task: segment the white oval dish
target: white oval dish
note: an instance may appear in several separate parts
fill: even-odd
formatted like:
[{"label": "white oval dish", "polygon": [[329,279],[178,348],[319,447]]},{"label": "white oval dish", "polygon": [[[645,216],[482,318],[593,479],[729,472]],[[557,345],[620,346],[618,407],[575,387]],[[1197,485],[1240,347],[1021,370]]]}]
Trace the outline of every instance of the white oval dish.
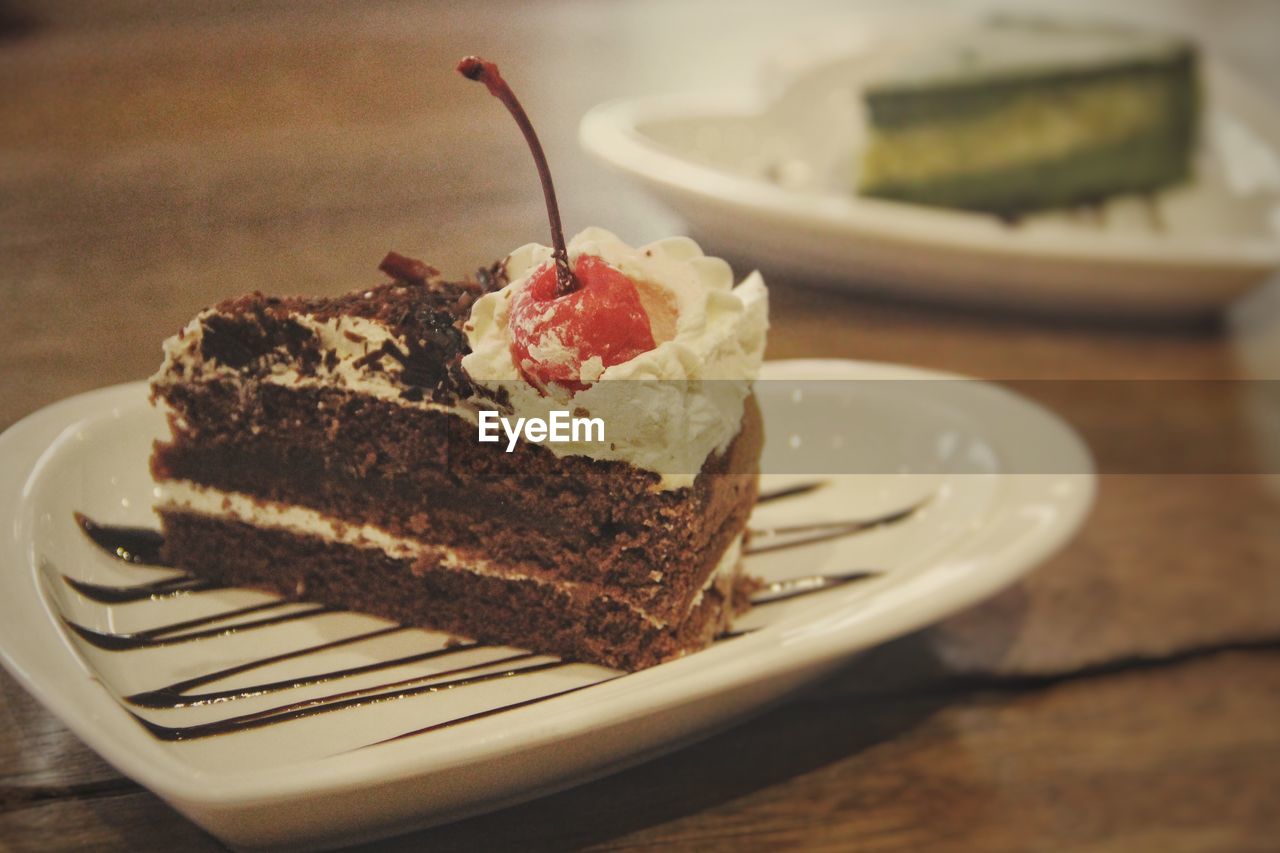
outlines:
[{"label": "white oval dish", "polygon": [[775,60],[757,92],[680,94],[604,103],[583,116],[579,137],[584,149],[634,178],[686,220],[695,236],[717,251],[738,256],[778,273],[795,273],[817,284],[979,303],[1062,308],[1092,314],[1181,315],[1202,313],[1225,305],[1280,267],[1280,113],[1266,96],[1211,58],[1202,62],[1205,87],[1204,133],[1194,183],[1161,193],[1154,202],[1118,198],[1095,210],[1039,214],[1012,226],[991,216],[860,197],[851,190],[853,157],[864,130],[856,91],[878,66],[900,50],[899,36],[885,35],[845,51],[813,50],[819,62]]},{"label": "white oval dish", "polygon": [[[165,571],[123,563],[93,546],[76,525],[76,511],[107,524],[154,526],[148,459],[151,441],[165,429],[141,382],[79,395],[35,413],[0,436],[0,517],[8,520],[0,544],[7,571],[0,578],[0,655],[8,671],[104,759],[234,846],[327,846],[386,835],[511,804],[618,769],[742,717],[826,672],[852,653],[925,625],[995,593],[1058,549],[1083,522],[1096,488],[1088,451],[1068,426],[1041,407],[985,382],[928,382],[950,376],[907,368],[843,361],[767,362],[765,379],[902,380],[889,383],[835,381],[806,383],[803,394],[788,393],[789,383],[762,382],[758,391],[768,435],[765,464],[772,470],[816,470],[833,442],[855,442],[873,456],[896,458],[902,473],[840,475],[802,496],[760,504],[752,528],[876,516],[929,500],[901,523],[780,553],[748,556],[747,570],[770,580],[874,568],[882,575],[754,610],[740,626],[751,631],[676,661],[631,675],[580,664],[377,704],[362,704],[272,726],[192,741],[165,742],[140,725],[135,713],[160,725],[187,725],[350,690],[377,690],[396,679],[427,683],[444,665],[431,661],[230,702],[156,711],[132,706],[118,698],[277,652],[339,639],[387,624],[343,612],[195,642],[112,653],[86,644],[63,620],[118,634],[270,599],[247,590],[223,590],[106,606],[86,601],[61,576],[99,584],[137,584],[163,576]],[[317,653],[249,673],[264,680],[378,662],[445,638],[417,630]],[[765,492],[815,480],[813,475],[766,475]],[[380,745],[370,744],[473,714],[475,719]],[[487,711],[560,691],[565,694],[492,714]],[[1042,470],[1046,458],[1062,473],[1010,473]]]}]

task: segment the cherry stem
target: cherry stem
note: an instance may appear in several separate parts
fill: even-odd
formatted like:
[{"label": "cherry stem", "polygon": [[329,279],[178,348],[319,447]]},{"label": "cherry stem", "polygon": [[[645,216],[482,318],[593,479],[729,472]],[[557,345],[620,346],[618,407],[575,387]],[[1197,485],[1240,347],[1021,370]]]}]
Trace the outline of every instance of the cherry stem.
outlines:
[{"label": "cherry stem", "polygon": [[579,284],[570,268],[557,201],[546,158],[535,131],[526,113],[512,90],[500,74],[496,64],[475,56],[468,56],[458,63],[456,70],[465,77],[485,84],[489,92],[506,106],[522,132],[533,155],[545,198],[553,246],[553,257],[556,267],[557,281],[556,296],[563,296],[578,289]]}]

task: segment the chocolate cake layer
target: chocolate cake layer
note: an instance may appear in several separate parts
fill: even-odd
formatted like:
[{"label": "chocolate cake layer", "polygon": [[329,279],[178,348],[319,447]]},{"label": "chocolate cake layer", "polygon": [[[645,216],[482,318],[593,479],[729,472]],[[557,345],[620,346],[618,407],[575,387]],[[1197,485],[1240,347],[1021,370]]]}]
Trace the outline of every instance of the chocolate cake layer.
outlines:
[{"label": "chocolate cake layer", "polygon": [[643,614],[614,599],[570,586],[487,576],[444,566],[436,559],[394,559],[381,550],[325,541],[319,538],[188,513],[161,511],[165,532],[165,550],[193,573],[229,585],[263,588],[288,598],[319,602],[339,608],[360,611],[410,625],[423,625],[488,643],[510,645],[628,670],[643,668],[708,645],[727,626],[734,613],[734,590],[739,580],[736,565],[707,587],[682,619],[668,626],[658,626]]},{"label": "chocolate cake layer", "polygon": [[544,447],[521,443],[512,454],[495,445],[477,443],[474,424],[445,410],[412,407],[336,389],[292,388],[264,383],[233,384],[219,381],[166,387],[161,394],[173,410],[174,441],[157,445],[152,464],[156,479],[188,481],[222,490],[310,508],[354,525],[372,524],[393,534],[435,544],[482,551],[498,562],[522,565],[530,573],[616,587],[618,597],[668,619],[679,612],[704,581],[725,546],[743,528],[756,496],[758,459],[762,438],[758,407],[749,399],[741,433],[724,453],[711,457],[690,489],[655,490],[657,476],[624,463],[556,456]]}]

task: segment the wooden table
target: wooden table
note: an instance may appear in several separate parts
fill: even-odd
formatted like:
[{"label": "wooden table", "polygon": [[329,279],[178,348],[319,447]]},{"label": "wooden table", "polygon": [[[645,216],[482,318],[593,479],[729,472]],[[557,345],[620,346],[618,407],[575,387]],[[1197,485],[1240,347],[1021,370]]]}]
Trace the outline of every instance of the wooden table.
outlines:
[{"label": "wooden table", "polygon": [[[463,273],[545,233],[542,205],[526,150],[499,105],[451,73],[452,61],[472,51],[500,61],[541,129],[559,184],[568,229],[603,223],[636,243],[680,230],[677,219],[576,151],[576,117],[599,99],[681,87],[742,85],[764,50],[822,26],[850,26],[882,10],[843,3],[790,4],[788,12],[760,3],[413,3],[225,5],[39,4],[0,5],[0,280],[6,309],[0,317],[0,427],[66,395],[148,375],[158,363],[158,344],[200,307],[241,290],[334,293],[380,279],[373,268],[388,248],[427,258],[448,272]],[[1280,496],[1275,440],[1234,394],[1211,394],[1190,448],[1227,434],[1250,474],[1215,474],[1212,460],[1180,474],[1140,472],[1103,475],[1099,501],[1085,530],[1067,549],[1009,592],[944,623],[873,651],[783,707],[683,751],[562,794],[389,844],[388,849],[619,847],[900,849],[1275,849],[1280,843]],[[837,356],[911,363],[1005,380],[1280,378],[1280,299],[1255,299],[1226,322],[1172,328],[1011,317],[835,294],[774,278],[770,357]],[[6,677],[0,677],[0,849],[216,847],[220,845],[99,759]],[[1189,29],[1280,93],[1274,5],[1183,0],[1129,10]],[[1114,458],[1114,407],[1084,392],[1052,401],[1089,435],[1101,457]],[[1272,426],[1280,421],[1275,393],[1261,395]]]}]

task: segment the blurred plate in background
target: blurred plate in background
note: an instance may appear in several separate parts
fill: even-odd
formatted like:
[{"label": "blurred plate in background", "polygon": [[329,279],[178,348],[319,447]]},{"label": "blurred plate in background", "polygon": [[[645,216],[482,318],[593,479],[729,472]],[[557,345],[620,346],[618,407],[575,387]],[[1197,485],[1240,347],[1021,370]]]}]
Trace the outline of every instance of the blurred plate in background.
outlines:
[{"label": "blurred plate in background", "polygon": [[864,81],[902,49],[901,36],[883,35],[844,52],[806,49],[800,59],[784,55],[767,62],[758,90],[727,97],[722,93],[688,93],[607,103],[594,108],[581,120],[580,141],[589,152],[632,176],[686,219],[692,233],[717,251],[752,261],[775,275],[793,274],[826,285],[989,304],[1062,308],[1093,314],[1183,315],[1208,312],[1227,304],[1280,266],[1280,113],[1266,96],[1204,54],[1205,122],[1194,182],[1150,198],[1118,198],[1098,207],[1037,214],[1011,224],[992,216],[860,197],[851,190],[854,153],[865,135],[858,92]]}]

